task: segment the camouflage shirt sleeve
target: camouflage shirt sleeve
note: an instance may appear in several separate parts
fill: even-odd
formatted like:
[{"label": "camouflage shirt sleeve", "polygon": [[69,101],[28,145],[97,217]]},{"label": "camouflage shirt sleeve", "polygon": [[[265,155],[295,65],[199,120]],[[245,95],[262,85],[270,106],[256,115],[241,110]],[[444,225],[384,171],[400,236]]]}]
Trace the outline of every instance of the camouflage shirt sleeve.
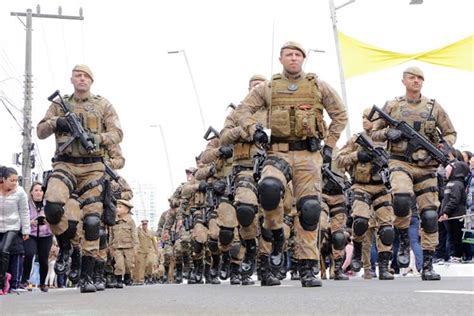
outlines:
[{"label": "camouflage shirt sleeve", "polygon": [[346,110],[342,101],[335,90],[331,86],[325,82],[321,80],[317,79],[317,84],[321,92],[322,98],[322,102],[331,120],[328,130],[328,135],[324,143],[334,149],[341,133],[347,125],[348,119]]},{"label": "camouflage shirt sleeve", "polygon": [[[385,120],[382,119],[378,119],[374,121],[373,127],[371,135],[373,141],[378,142],[383,142],[387,141],[386,133],[387,129],[387,124]],[[386,114],[391,115],[392,112],[394,107],[397,103],[395,99],[391,101],[387,101],[385,104],[382,108],[382,109]]]},{"label": "camouflage shirt sleeve", "polygon": [[118,116],[114,108],[106,98],[102,98],[100,102],[104,103],[105,107],[104,112],[104,120],[105,132],[100,134],[101,140],[101,145],[108,145],[117,144],[121,142],[123,138],[123,133]]},{"label": "camouflage shirt sleeve", "polygon": [[358,161],[357,158],[357,152],[358,146],[355,142],[357,136],[353,135],[350,140],[347,141],[347,142],[338,153],[336,159],[337,165],[338,167],[347,171]]},{"label": "camouflage shirt sleeve", "polygon": [[253,135],[255,132],[256,118],[252,115],[259,110],[266,107],[269,103],[269,99],[271,96],[271,82],[266,80],[264,84],[260,84],[250,91],[239,107],[235,110],[235,114],[243,131],[249,135]]},{"label": "camouflage shirt sleeve", "polygon": [[456,142],[457,137],[457,133],[447,113],[440,104],[436,102],[435,104],[436,114],[436,122],[441,132],[442,136],[447,143],[451,146]]},{"label": "camouflage shirt sleeve", "polygon": [[125,158],[123,157],[123,153],[120,145],[118,144],[114,144],[112,145],[108,145],[107,147],[107,151],[108,161],[111,168],[115,170],[122,169],[124,166],[125,162]]},{"label": "camouflage shirt sleeve", "polygon": [[61,112],[59,109],[58,105],[52,103],[49,107],[43,119],[38,123],[36,132],[39,139],[45,139],[54,133],[56,129],[56,122],[58,118],[61,114]]},{"label": "camouflage shirt sleeve", "polygon": [[130,224],[131,226],[132,239],[133,241],[134,247],[138,247],[139,245],[139,241],[138,234],[137,230],[136,225],[133,219],[131,218]]},{"label": "camouflage shirt sleeve", "polygon": [[211,163],[219,158],[219,139],[215,138],[208,142],[208,143],[205,150],[202,153],[200,157],[201,161],[205,164]]},{"label": "camouflage shirt sleeve", "polygon": [[242,127],[238,125],[238,122],[236,121],[235,112],[234,112],[227,117],[224,124],[224,128],[222,130],[220,134],[220,141],[221,145],[225,145],[224,146],[236,143],[241,137],[242,131]]}]

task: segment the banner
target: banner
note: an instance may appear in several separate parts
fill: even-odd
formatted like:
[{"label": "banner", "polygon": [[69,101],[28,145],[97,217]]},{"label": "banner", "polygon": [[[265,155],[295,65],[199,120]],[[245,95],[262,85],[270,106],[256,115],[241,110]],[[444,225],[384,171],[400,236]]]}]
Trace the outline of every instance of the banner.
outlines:
[{"label": "banner", "polygon": [[394,52],[382,49],[359,41],[340,32],[339,37],[343,67],[345,76],[347,78],[372,72],[404,63],[410,60],[417,60],[433,64],[462,70],[473,71],[474,36],[471,36],[449,45],[438,49],[412,54]]}]

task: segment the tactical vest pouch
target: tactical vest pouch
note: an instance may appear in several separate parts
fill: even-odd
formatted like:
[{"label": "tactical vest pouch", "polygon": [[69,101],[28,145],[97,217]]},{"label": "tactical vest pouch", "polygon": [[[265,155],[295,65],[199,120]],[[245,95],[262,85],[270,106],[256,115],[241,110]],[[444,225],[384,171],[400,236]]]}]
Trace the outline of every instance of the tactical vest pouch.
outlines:
[{"label": "tactical vest pouch", "polygon": [[354,174],[354,178],[355,182],[359,183],[366,184],[370,183],[371,179],[371,175],[372,167],[371,163],[357,163],[356,168]]},{"label": "tactical vest pouch", "polygon": [[272,136],[279,137],[289,137],[291,134],[290,113],[288,109],[285,109],[274,107],[271,112],[271,126]]},{"label": "tactical vest pouch", "polygon": [[[328,131],[327,128],[326,123],[323,118],[322,115],[316,115],[316,123],[318,134],[319,134],[319,139],[325,139],[327,136]],[[318,135],[314,134],[317,136],[318,136]]]},{"label": "tactical vest pouch", "polygon": [[103,206],[102,221],[105,225],[110,226],[114,226],[116,222],[116,202],[113,196],[112,188],[111,187],[110,182],[109,180],[105,180],[103,186],[104,189],[102,194],[103,200]]},{"label": "tactical vest pouch", "polygon": [[312,137],[317,136],[316,131],[317,130],[316,125],[315,113],[313,111],[296,109],[295,114],[295,136],[300,138],[307,137]]},{"label": "tactical vest pouch", "polygon": [[423,149],[420,149],[413,152],[412,157],[413,161],[425,161],[428,157],[429,155],[427,151]]},{"label": "tactical vest pouch", "polygon": [[234,145],[234,149],[233,156],[235,160],[247,159],[251,158],[250,152],[251,144],[249,143],[238,143]]}]

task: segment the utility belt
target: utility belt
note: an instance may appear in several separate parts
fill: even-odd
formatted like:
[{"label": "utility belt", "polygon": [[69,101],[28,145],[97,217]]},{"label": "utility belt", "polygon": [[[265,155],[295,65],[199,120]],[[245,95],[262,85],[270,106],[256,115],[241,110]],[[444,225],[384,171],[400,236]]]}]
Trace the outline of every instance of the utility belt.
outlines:
[{"label": "utility belt", "polygon": [[64,162],[78,164],[89,164],[103,161],[103,157],[74,157],[63,155],[59,155],[53,158],[53,162]]},{"label": "utility belt", "polygon": [[291,151],[301,151],[306,150],[311,152],[315,152],[320,150],[321,148],[321,140],[315,137],[309,137],[304,140],[302,140],[292,141],[285,138],[272,137],[271,140],[271,144],[274,145],[279,143],[283,143],[288,145],[288,150]]}]

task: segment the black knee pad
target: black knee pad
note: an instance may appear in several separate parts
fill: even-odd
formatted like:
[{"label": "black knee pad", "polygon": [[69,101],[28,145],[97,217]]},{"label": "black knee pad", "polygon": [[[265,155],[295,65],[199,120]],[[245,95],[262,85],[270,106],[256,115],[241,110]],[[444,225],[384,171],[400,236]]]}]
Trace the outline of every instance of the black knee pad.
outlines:
[{"label": "black knee pad", "polygon": [[194,243],[194,253],[196,254],[200,254],[203,250],[203,246],[205,246],[201,243],[196,241]]},{"label": "black knee pad", "polygon": [[404,217],[408,215],[409,215],[410,210],[412,203],[413,197],[408,193],[395,193],[393,196],[393,204],[394,214],[399,217]]},{"label": "black knee pad", "polygon": [[107,232],[104,227],[100,227],[99,232],[99,249],[101,250],[107,248],[108,241],[107,240]]},{"label": "black knee pad", "polygon": [[391,226],[383,226],[379,229],[378,233],[381,243],[386,246],[390,246],[394,243],[393,242],[395,236],[395,232],[393,227]]},{"label": "black knee pad", "polygon": [[69,220],[68,223],[68,227],[61,235],[61,237],[65,239],[70,240],[74,238],[77,231],[77,226],[78,222],[76,221]]},{"label": "black knee pad", "polygon": [[234,228],[222,227],[221,226],[219,233],[219,242],[223,245],[229,245],[232,241],[234,237]]},{"label": "black knee pad", "polygon": [[278,179],[274,177],[267,177],[262,179],[258,185],[258,192],[259,200],[261,205],[264,210],[272,210],[276,209],[279,204],[284,193],[284,188],[282,182]]},{"label": "black knee pad", "polygon": [[91,241],[97,240],[100,236],[100,218],[98,214],[92,213],[93,214],[88,214],[84,216],[83,222],[84,236],[86,240]]},{"label": "black knee pad", "polygon": [[355,236],[363,236],[367,230],[368,228],[368,219],[361,217],[356,217],[353,222],[353,232]]},{"label": "black knee pad", "polygon": [[331,239],[332,245],[335,250],[342,250],[345,248],[346,242],[346,238],[343,231],[337,231],[332,234]]},{"label": "black knee pad", "polygon": [[59,223],[64,213],[63,203],[59,203],[46,201],[44,209],[45,215],[48,222],[49,223],[55,225]]},{"label": "black knee pad", "polygon": [[219,251],[218,244],[218,240],[214,239],[209,239],[208,242],[208,247],[212,254],[213,253],[217,253]]},{"label": "black knee pad", "polygon": [[236,208],[236,212],[237,218],[238,221],[241,226],[246,227],[250,226],[252,224],[256,214],[258,211],[258,207],[254,205],[250,204],[244,203],[239,202]]},{"label": "black knee pad", "polygon": [[229,253],[232,259],[237,260],[239,260],[239,257],[241,245],[240,242],[237,242],[233,243],[229,251]]},{"label": "black knee pad", "polygon": [[318,225],[321,211],[321,207],[319,199],[315,196],[305,196],[300,199],[297,203],[297,209],[299,212],[299,217],[300,223],[303,229],[307,231],[312,231],[316,230]]},{"label": "black knee pad", "polygon": [[427,233],[434,233],[438,232],[438,214],[436,210],[428,209],[427,209],[423,211],[422,212],[420,216],[421,222],[421,228]]}]

